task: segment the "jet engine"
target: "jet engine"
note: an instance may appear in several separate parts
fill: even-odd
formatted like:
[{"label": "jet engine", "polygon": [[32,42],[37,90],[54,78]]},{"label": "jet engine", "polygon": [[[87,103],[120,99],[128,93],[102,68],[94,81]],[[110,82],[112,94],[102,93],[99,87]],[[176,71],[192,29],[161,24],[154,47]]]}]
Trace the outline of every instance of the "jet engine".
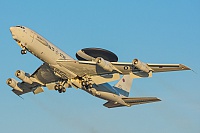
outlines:
[{"label": "jet engine", "polygon": [[148,73],[152,70],[151,69],[146,63],[144,63],[137,59],[134,59],[133,62],[132,62],[134,66],[140,70],[145,72]]},{"label": "jet engine", "polygon": [[6,82],[7,84],[8,85],[15,90],[22,92],[24,91],[20,88],[19,88],[17,84],[19,83],[14,79],[10,78],[9,79],[8,78]]},{"label": "jet engine", "polygon": [[114,68],[112,64],[108,61],[105,60],[101,57],[97,57],[95,60],[95,61],[97,64],[99,66],[105,70],[111,72],[115,69]]},{"label": "jet engine", "polygon": [[15,74],[15,76],[22,80],[24,82],[29,83],[27,84],[31,84],[34,82],[29,78],[29,74],[24,72],[25,71],[20,70],[17,70]]}]

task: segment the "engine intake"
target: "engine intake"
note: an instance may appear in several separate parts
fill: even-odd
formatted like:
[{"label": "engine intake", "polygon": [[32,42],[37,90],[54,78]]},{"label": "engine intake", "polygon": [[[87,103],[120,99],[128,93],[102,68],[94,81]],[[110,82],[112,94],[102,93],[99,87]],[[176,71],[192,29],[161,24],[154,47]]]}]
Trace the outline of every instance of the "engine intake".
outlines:
[{"label": "engine intake", "polygon": [[97,57],[95,60],[95,61],[97,64],[99,66],[105,70],[111,72],[115,69],[114,68],[112,64],[111,63],[111,62],[105,60],[101,57]]},{"label": "engine intake", "polygon": [[18,83],[15,79],[9,78],[9,80],[8,78],[6,82],[7,84],[8,85],[15,90],[22,92],[24,91],[22,89],[18,87]]},{"label": "engine intake", "polygon": [[134,59],[133,62],[132,62],[134,66],[140,70],[145,72],[148,73],[152,70],[151,69],[146,63],[144,63],[137,59]]},{"label": "engine intake", "polygon": [[15,74],[15,76],[22,80],[24,82],[29,83],[27,84],[31,84],[34,82],[29,78],[29,74],[24,72],[25,71],[20,70],[17,70]]}]

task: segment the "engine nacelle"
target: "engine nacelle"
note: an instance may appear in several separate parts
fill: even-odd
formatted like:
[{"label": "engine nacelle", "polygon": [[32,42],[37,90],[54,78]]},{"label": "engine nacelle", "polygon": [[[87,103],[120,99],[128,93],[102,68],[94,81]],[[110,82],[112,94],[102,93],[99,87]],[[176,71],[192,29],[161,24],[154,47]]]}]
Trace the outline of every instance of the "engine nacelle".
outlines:
[{"label": "engine nacelle", "polygon": [[97,57],[95,60],[95,61],[97,64],[98,65],[103,68],[103,69],[107,71],[112,72],[114,69],[113,64],[112,66],[111,62],[105,60],[101,57]]},{"label": "engine nacelle", "polygon": [[21,70],[17,70],[15,74],[15,76],[22,80],[24,82],[29,83],[27,84],[32,84],[33,82],[28,76],[30,75]]},{"label": "engine nacelle", "polygon": [[134,66],[140,70],[145,72],[148,73],[152,70],[151,69],[146,63],[144,63],[137,59],[134,59],[133,62],[132,62]]},{"label": "engine nacelle", "polygon": [[9,79],[8,78],[6,82],[7,84],[8,85],[15,90],[22,92],[24,91],[20,88],[19,88],[17,84],[19,83],[14,79],[10,78]]}]

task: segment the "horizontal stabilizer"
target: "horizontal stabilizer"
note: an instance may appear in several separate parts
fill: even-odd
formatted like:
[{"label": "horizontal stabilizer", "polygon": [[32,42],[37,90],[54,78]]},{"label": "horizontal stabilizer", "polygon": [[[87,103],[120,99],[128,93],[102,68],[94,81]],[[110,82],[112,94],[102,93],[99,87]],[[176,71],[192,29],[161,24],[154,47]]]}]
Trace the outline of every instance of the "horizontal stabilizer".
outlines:
[{"label": "horizontal stabilizer", "polygon": [[[140,97],[138,98],[121,98],[125,101],[124,102],[131,106],[134,105],[143,104],[148,103],[161,101],[161,100],[155,97]],[[109,101],[103,105],[106,107],[111,108],[120,107],[125,106],[118,103],[111,101]]]},{"label": "horizontal stabilizer", "polygon": [[138,98],[122,98],[126,103],[132,106],[132,105],[143,104],[148,103],[162,101],[156,97],[140,97]]},{"label": "horizontal stabilizer", "polygon": [[108,108],[122,107],[125,106],[118,103],[116,103],[112,101],[109,101],[104,104],[103,105]]}]

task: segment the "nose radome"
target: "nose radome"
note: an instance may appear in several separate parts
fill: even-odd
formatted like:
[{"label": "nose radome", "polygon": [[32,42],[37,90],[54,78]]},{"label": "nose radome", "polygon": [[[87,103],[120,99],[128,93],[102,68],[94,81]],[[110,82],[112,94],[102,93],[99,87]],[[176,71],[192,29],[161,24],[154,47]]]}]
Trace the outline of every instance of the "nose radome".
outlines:
[{"label": "nose radome", "polygon": [[14,27],[10,27],[10,31],[12,35],[15,34],[13,33],[15,28]]},{"label": "nose radome", "polygon": [[10,31],[12,32],[14,28],[15,27],[10,27]]},{"label": "nose radome", "polygon": [[16,33],[15,30],[17,28],[13,27],[10,27],[10,31],[12,35],[13,39],[17,39]]}]

